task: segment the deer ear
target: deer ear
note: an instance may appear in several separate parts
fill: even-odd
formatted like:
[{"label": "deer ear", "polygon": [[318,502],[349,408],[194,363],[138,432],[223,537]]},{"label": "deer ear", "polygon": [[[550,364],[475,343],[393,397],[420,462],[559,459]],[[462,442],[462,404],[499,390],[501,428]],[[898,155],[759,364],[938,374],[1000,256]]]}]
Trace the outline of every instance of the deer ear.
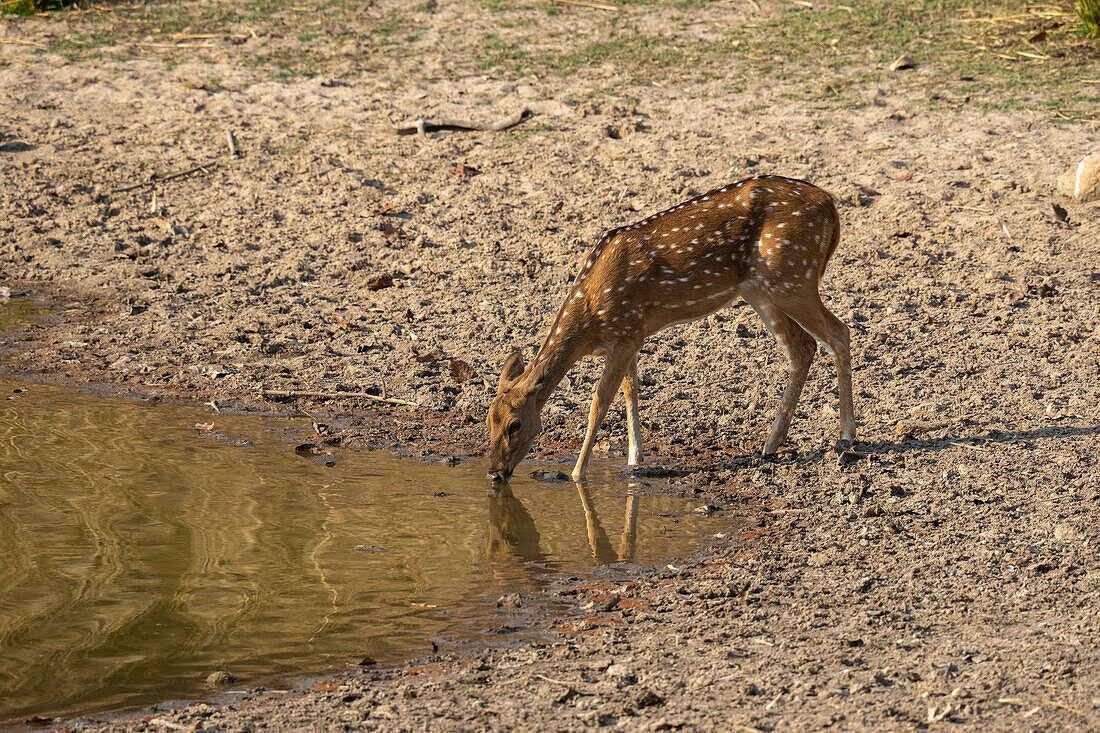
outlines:
[{"label": "deer ear", "polygon": [[524,371],[524,362],[522,352],[517,349],[511,353],[504,363],[498,388],[498,391],[502,391],[506,385],[519,377]]},{"label": "deer ear", "polygon": [[533,377],[535,378],[534,389],[539,390],[542,388],[545,382],[546,370],[546,361],[542,361],[537,363],[537,368],[534,369]]}]

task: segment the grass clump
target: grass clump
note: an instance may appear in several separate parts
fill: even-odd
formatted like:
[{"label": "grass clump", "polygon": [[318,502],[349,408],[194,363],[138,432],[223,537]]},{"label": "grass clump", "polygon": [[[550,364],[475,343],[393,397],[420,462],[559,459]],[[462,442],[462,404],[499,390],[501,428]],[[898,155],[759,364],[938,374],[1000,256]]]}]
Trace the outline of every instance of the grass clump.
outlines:
[{"label": "grass clump", "polygon": [[1093,38],[1100,38],[1100,0],[1077,0],[1076,7],[1076,11],[1081,23],[1082,32],[1087,36]]},{"label": "grass clump", "polygon": [[46,11],[61,9],[68,6],[77,4],[77,0],[0,0],[0,8],[3,13],[27,16]]}]

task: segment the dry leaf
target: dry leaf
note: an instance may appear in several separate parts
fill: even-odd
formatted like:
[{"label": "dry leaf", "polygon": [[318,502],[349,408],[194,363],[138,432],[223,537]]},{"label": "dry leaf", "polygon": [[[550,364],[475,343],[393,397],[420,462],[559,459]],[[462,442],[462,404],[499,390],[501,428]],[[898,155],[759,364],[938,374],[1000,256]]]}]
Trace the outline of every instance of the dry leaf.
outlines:
[{"label": "dry leaf", "polygon": [[1028,40],[1029,43],[1037,43],[1046,41],[1048,38],[1048,34],[1046,30],[1042,30],[1030,37]]},{"label": "dry leaf", "polygon": [[393,286],[394,282],[392,276],[386,275],[381,275],[370,278],[365,284],[366,290],[375,291],[387,288]]},{"label": "dry leaf", "polygon": [[334,314],[334,319],[339,329],[346,331],[352,328],[348,321],[342,316],[338,313]]},{"label": "dry leaf", "polygon": [[214,427],[214,423],[196,423],[193,427],[197,430],[205,432],[211,431]]},{"label": "dry leaf", "polygon": [[460,176],[474,176],[480,174],[481,171],[477,169],[459,162],[454,168],[453,173]]},{"label": "dry leaf", "polygon": [[853,198],[855,203],[860,206],[866,206],[872,203],[875,197],[879,196],[881,193],[867,186],[859,185],[854,192]]},{"label": "dry leaf", "polygon": [[459,384],[461,384],[476,376],[475,370],[465,361],[458,359],[452,359],[450,362],[450,372],[453,379]]}]

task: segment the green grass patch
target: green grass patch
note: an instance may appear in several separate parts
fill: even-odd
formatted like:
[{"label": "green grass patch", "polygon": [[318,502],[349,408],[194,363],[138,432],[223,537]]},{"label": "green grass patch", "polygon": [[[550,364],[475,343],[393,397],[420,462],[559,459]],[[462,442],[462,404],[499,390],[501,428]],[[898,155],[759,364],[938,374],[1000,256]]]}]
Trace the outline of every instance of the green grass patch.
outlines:
[{"label": "green grass patch", "polygon": [[665,38],[647,34],[626,34],[614,39],[594,41],[575,49],[546,59],[548,66],[570,74],[580,68],[610,63],[619,64],[639,72],[656,68],[677,69],[683,66],[688,57],[687,53]]},{"label": "green grass patch", "polygon": [[[830,88],[822,92],[840,95],[848,93],[849,83],[857,73],[863,82],[897,82],[929,85],[937,78],[948,84],[976,82],[973,93],[999,99],[1006,108],[1035,106],[1035,96],[1049,100],[1053,107],[1077,113],[1099,114],[1097,99],[1091,105],[1080,97],[1080,79],[1100,77],[1100,43],[1083,40],[1077,30],[1076,15],[1067,0],[1060,5],[1034,5],[1013,0],[848,0],[844,3],[811,9],[795,5],[785,8],[763,23],[732,29],[728,35],[734,53],[753,65],[756,73],[795,80],[831,79]],[[912,58],[917,70],[890,72],[889,64],[904,55]]]},{"label": "green grass patch", "polygon": [[0,0],[0,9],[3,13],[27,16],[42,12],[62,9],[68,6],[77,4],[78,0]]},{"label": "green grass patch", "polygon": [[1080,20],[1082,33],[1088,37],[1093,38],[1100,38],[1100,0],[1077,0],[1075,9]]},{"label": "green grass patch", "polygon": [[478,42],[475,57],[477,67],[482,70],[501,68],[517,72],[522,72],[531,65],[531,54],[518,43],[506,41],[493,34],[483,34]]}]

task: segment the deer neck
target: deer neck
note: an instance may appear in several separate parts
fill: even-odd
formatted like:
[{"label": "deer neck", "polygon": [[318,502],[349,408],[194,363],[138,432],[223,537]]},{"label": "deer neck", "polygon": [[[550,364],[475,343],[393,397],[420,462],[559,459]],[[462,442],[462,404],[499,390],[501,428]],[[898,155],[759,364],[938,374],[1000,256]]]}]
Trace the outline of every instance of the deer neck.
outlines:
[{"label": "deer neck", "polygon": [[541,385],[537,377],[533,388],[540,411],[555,389],[575,363],[592,351],[591,339],[586,333],[585,329],[575,328],[576,315],[563,307],[533,360],[530,369],[531,375],[541,375]]}]

